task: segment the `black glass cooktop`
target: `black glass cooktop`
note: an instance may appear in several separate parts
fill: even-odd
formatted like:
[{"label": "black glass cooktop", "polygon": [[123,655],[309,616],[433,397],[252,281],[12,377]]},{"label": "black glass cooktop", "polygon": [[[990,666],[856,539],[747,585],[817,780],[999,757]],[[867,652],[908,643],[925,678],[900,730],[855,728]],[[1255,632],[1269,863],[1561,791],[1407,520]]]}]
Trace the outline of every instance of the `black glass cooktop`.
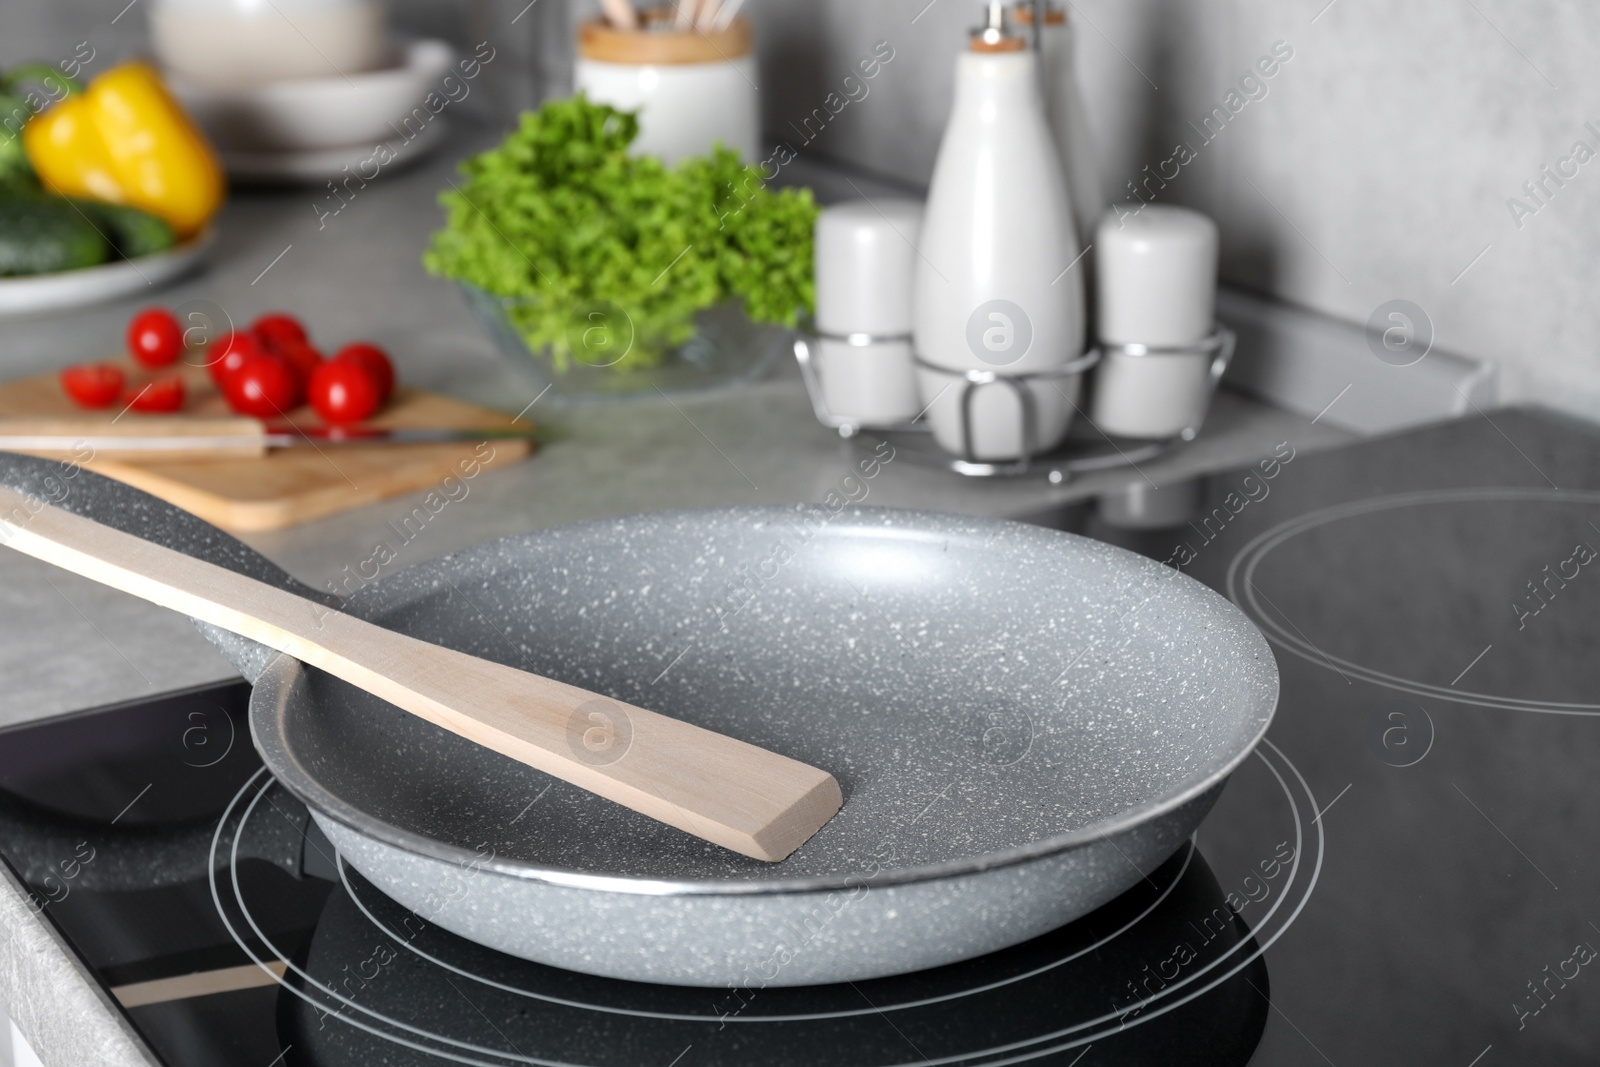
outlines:
[{"label": "black glass cooktop", "polygon": [[1272,640],[1284,679],[1279,713],[1267,741],[1236,774],[1198,836],[1119,900],[1067,928],[992,956],[914,975],[830,987],[733,991],[646,986],[561,972],[478,948],[403,910],[342,863],[299,805],[266,776],[250,748],[239,684],[0,733],[0,852],[43,914],[116,1000],[163,1064],[196,1064],[774,1065],[1229,1064],[1593,1064],[1600,1055],[1600,785],[1592,769],[1600,759],[1600,434],[1538,413],[1503,411],[1313,455],[1286,441],[1268,461],[1192,483],[1068,506],[1032,520],[1101,538],[1175,565],[1238,602]]}]

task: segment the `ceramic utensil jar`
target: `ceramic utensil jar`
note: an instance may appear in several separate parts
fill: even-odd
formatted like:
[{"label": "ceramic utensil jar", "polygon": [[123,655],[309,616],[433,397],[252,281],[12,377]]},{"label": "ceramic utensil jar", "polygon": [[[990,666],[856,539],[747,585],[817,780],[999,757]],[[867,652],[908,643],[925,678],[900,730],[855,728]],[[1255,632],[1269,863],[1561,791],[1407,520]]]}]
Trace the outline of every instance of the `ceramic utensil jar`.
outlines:
[{"label": "ceramic utensil jar", "polygon": [[837,204],[820,212],[815,229],[815,318],[818,337],[818,369],[825,405],[831,414],[860,425],[883,426],[910,420],[921,411],[912,357],[912,285],[924,208],[920,202],[888,199]]},{"label": "ceramic utensil jar", "polygon": [[1096,243],[1099,268],[1098,325],[1103,357],[1096,374],[1091,419],[1105,433],[1137,438],[1164,438],[1181,435],[1200,423],[1211,395],[1214,349],[1203,344],[1213,333],[1219,231],[1213,221],[1201,213],[1177,206],[1150,204],[1136,210],[1108,213],[1099,226]]},{"label": "ceramic utensil jar", "polygon": [[376,69],[392,59],[392,50],[387,38],[385,7],[374,0],[156,0],[149,13],[153,48],[163,67],[195,82],[217,88],[239,88],[292,79],[341,76]]},{"label": "ceramic utensil jar", "polygon": [[747,160],[759,160],[760,105],[750,23],[738,16],[725,29],[674,29],[667,8],[644,13],[640,30],[620,30],[599,19],[580,25],[575,77],[575,88],[593,100],[627,110],[639,110],[640,131],[631,151],[661,157],[670,166],[685,157],[708,153],[718,141],[737,151]]},{"label": "ceramic utensil jar", "polygon": [[[1059,371],[1083,353],[1085,308],[1081,274],[1071,268],[1079,253],[1061,160],[1045,116],[1035,55],[1022,37],[1006,32],[999,4],[993,4],[988,24],[957,59],[954,106],[934,166],[914,286],[914,342],[919,358],[918,385],[936,441],[947,451],[978,460],[1009,460],[1047,450],[1060,442],[1068,430],[1080,389],[1080,376],[1025,377]],[[1032,406],[1032,440],[1025,440],[1025,395]]]}]

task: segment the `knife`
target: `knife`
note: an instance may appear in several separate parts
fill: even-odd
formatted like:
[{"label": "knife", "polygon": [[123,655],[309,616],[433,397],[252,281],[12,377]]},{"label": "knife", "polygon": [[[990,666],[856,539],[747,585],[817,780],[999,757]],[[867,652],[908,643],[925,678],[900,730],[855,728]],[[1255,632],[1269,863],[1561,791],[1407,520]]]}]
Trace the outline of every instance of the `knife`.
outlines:
[{"label": "knife", "polygon": [[301,427],[246,418],[141,417],[138,421],[116,426],[106,422],[54,419],[0,419],[0,450],[82,461],[107,458],[178,460],[251,458],[264,455],[269,449],[303,446],[439,443],[506,439],[543,440],[548,437],[534,426],[392,428],[360,426],[331,426]]}]

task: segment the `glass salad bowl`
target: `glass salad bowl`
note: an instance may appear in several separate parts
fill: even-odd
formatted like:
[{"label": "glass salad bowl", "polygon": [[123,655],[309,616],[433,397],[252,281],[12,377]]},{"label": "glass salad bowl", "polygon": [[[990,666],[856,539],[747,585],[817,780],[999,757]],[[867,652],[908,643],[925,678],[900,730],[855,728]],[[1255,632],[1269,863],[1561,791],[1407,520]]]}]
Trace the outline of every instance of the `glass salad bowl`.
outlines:
[{"label": "glass salad bowl", "polygon": [[625,319],[614,307],[602,303],[574,312],[574,354],[558,361],[548,347],[533,350],[517,330],[510,313],[522,297],[497,297],[474,286],[457,282],[480,322],[502,352],[529,367],[541,386],[550,386],[547,403],[572,404],[614,402],[642,396],[687,394],[730,388],[762,378],[788,350],[795,332],[779,325],[752,323],[737,303],[724,303],[696,313],[696,334],[650,367],[617,366],[631,341]]}]

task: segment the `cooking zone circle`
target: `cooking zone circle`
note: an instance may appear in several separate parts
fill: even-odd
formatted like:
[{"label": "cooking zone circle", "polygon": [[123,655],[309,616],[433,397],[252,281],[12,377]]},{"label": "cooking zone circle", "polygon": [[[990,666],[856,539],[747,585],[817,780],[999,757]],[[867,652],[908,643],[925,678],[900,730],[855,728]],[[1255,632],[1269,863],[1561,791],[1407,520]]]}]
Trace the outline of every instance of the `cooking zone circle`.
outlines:
[{"label": "cooking zone circle", "polygon": [[[1567,715],[1600,715],[1600,703],[1496,692],[1492,683],[1525,686],[1576,678],[1576,695],[1593,689],[1590,621],[1600,600],[1600,566],[1592,566],[1600,549],[1600,492],[1528,488],[1483,488],[1403,493],[1332,506],[1281,523],[1253,538],[1229,564],[1225,591],[1275,645],[1327,670],[1411,695],[1490,708]],[[1470,645],[1438,645],[1437,638],[1459,631],[1436,624],[1441,611],[1471,622],[1482,635]],[[1323,572],[1317,584],[1296,580],[1303,567]],[[1375,628],[1370,621],[1382,613],[1390,625]],[[1424,667],[1437,672],[1438,681],[1423,680]],[[1293,601],[1299,592],[1316,600]]]},{"label": "cooking zone circle", "polygon": [[[211,847],[210,890],[220,919],[240,948],[280,984],[280,1029],[287,1013],[281,999],[292,996],[315,1041],[340,1032],[366,1050],[396,1045],[419,1057],[466,1064],[614,1067],[647,1048],[667,1061],[684,1044],[697,1047],[696,1062],[834,1063],[843,1047],[874,1067],[920,1064],[1008,1064],[1039,1060],[1148,1023],[1232,981],[1264,1013],[1265,975],[1259,960],[1301,913],[1320,875],[1324,844],[1314,798],[1297,768],[1265,739],[1231,785],[1273,815],[1259,822],[1275,839],[1249,843],[1253,876],[1218,878],[1192,841],[1120,899],[1062,930],[986,957],[916,975],[839,986],[746,990],[664,987],[579,975],[515,959],[459,939],[389,899],[340,861],[340,879],[308,948],[292,955],[280,949],[256,918],[238,871],[241,839],[275,816],[283,789],[260,771],[239,790],[218,822]],[[455,1033],[438,1019],[434,989],[454,1004]],[[863,1046],[861,1030],[902,1035],[880,1049]],[[603,1037],[577,1049],[567,1035],[582,1032]],[[534,1043],[541,1035],[566,1049],[555,1051]],[[1244,1023],[1215,1020],[1215,1025],[1247,1030]],[[966,1017],[983,1025],[947,1025]]]}]

